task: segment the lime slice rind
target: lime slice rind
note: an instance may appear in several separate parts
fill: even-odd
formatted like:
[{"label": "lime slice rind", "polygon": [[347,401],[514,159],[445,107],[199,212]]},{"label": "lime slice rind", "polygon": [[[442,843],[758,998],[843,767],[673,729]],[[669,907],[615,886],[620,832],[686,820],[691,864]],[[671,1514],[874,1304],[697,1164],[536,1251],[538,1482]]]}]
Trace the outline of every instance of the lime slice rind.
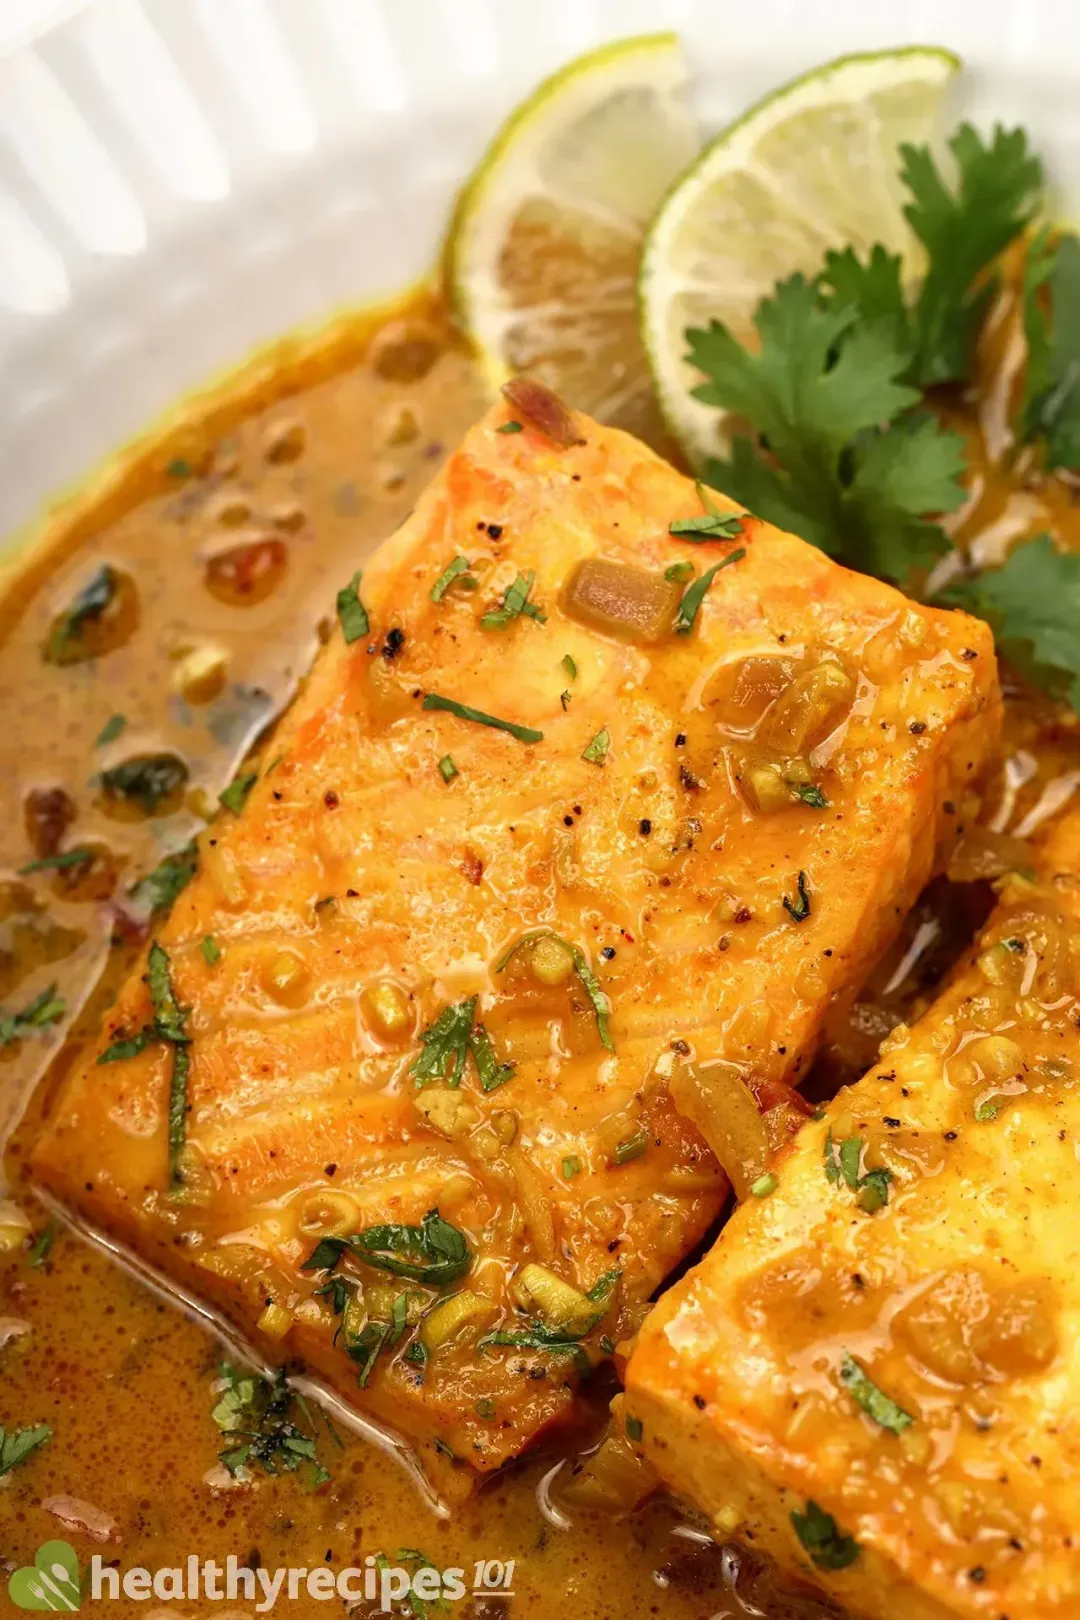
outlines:
[{"label": "lime slice rind", "polygon": [[637,272],[643,233],[663,194],[699,148],[699,133],[689,105],[687,70],[676,35],[661,33],[623,40],[586,54],[550,77],[507,119],[464,189],[449,229],[445,257],[447,283],[455,315],[473,340],[493,387],[526,365],[581,408],[641,431],[661,428],[651,400],[651,384],[637,326]]},{"label": "lime slice rind", "polygon": [[689,460],[697,465],[725,444],[723,416],[691,398],[690,389],[702,379],[685,361],[685,329],[719,318],[743,341],[752,336],[752,313],[777,282],[798,270],[815,274],[827,248],[851,244],[865,253],[877,240],[904,258],[907,278],[918,275],[921,253],[904,217],[897,148],[904,142],[934,142],[941,96],[961,64],[954,55],[937,47],[917,47],[848,56],[799,77],[754,106],[706,147],[665,196],[645,240],[639,286],[643,338],[664,419]]}]

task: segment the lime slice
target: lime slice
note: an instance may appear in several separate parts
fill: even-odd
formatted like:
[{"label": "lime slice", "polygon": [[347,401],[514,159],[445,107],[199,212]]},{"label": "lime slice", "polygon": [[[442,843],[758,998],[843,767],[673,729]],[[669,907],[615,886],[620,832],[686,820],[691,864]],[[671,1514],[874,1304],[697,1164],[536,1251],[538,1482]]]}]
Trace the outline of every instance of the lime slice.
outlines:
[{"label": "lime slice", "polygon": [[515,371],[527,370],[553,387],[575,406],[656,442],[663,434],[639,333],[636,290],[641,246],[646,228],[663,194],[701,146],[686,94],[687,72],[676,36],[665,33],[624,40],[580,57],[546,81],[507,120],[462,193],[447,241],[448,279],[455,313],[476,344],[495,386]]},{"label": "lime slice", "polygon": [[864,255],[876,241],[904,256],[906,276],[920,273],[922,252],[901,211],[907,198],[898,176],[900,144],[934,142],[942,94],[961,63],[944,49],[916,48],[846,57],[807,74],[769,96],[713,140],[665,198],[649,230],[643,254],[640,285],[642,329],[661,408],[670,430],[693,465],[723,447],[723,417],[689,396],[701,377],[685,360],[685,329],[719,319],[744,343],[751,335],[753,311],[778,281],[796,272],[817,273],[826,250],[851,244]]}]

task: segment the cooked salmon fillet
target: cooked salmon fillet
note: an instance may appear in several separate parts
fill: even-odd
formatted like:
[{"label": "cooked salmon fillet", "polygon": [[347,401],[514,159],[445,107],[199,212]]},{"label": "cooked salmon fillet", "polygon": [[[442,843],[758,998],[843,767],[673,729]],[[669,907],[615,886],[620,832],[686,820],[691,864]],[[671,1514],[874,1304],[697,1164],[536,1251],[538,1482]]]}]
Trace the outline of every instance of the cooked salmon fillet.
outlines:
[{"label": "cooked salmon fillet", "polygon": [[749,1537],[788,1568],[811,1574],[853,1612],[872,1620],[1073,1620],[1080,1611],[1080,1161],[1080,816],[1073,815],[1041,851],[1037,878],[1013,874],[1001,883],[1001,902],[968,961],[923,1020],[890,1036],[875,1069],[802,1130],[770,1196],[740,1209],[704,1261],[664,1297],[647,1320],[628,1368],[627,1409],[642,1422],[642,1444],[666,1481],[701,1504],[724,1537]]},{"label": "cooked salmon fillet", "polygon": [[531,414],[502,401],[470,433],[402,528],[339,597],[341,625],[279,729],[241,813],[221,813],[202,841],[200,868],[110,1013],[98,1044],[67,1083],[35,1154],[36,1175],[80,1215],[227,1315],[278,1359],[301,1360],[377,1421],[473,1470],[492,1470],[570,1410],[577,1377],[636,1325],[651,1293],[718,1215],[728,1184],[698,1129],[674,1105],[675,1069],[726,1062],[778,1138],[800,1117],[786,1085],[802,1073],[830,1003],[851,993],[957,835],[997,744],[1000,705],[990,633],[965,615],[926,609],[718,500],[711,516],[694,485],[639,444],[525,389]]}]

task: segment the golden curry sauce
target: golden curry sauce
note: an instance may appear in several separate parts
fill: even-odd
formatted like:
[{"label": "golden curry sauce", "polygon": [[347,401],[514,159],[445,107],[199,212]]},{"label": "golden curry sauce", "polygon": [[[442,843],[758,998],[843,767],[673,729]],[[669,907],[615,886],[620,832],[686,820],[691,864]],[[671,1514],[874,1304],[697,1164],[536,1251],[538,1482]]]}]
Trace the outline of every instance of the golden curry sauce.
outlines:
[{"label": "golden curry sauce", "polygon": [[[212,1418],[223,1348],[211,1332],[102,1251],[48,1218],[21,1172],[49,1101],[146,931],[148,906],[131,888],[204,825],[245,753],[291,697],[317,646],[340,583],[397,524],[484,402],[484,383],[433,295],[425,290],[385,310],[273,350],[222,391],[193,403],[52,522],[10,588],[0,621],[0,691],[6,723],[0,749],[0,1006],[12,1015],[51,992],[44,1028],[0,1027],[0,1123],[11,1199],[30,1215],[34,1232],[0,1255],[0,1425],[50,1425],[52,1439],[0,1479],[0,1567],[20,1568],[48,1538],[69,1539],[84,1565],[95,1552],[122,1569],[175,1567],[189,1556],[267,1568],[332,1569],[413,1548],[441,1568],[513,1560],[513,1595],[470,1596],[454,1609],[462,1615],[543,1616],[565,1609],[588,1620],[653,1613],[667,1620],[828,1615],[828,1607],[808,1594],[783,1594],[751,1555],[711,1545],[687,1510],[661,1497],[623,1518],[571,1504],[561,1494],[578,1455],[599,1437],[614,1387],[597,1380],[594,1429],[509,1469],[448,1518],[437,1517],[397,1459],[342,1426],[318,1427],[323,1483],[302,1471],[235,1481],[217,1459],[225,1440]],[[1015,835],[1031,833],[1080,786],[1076,720],[1043,698],[1010,686],[1008,763],[984,822],[960,848],[951,884],[937,884],[833,1040],[813,1082],[821,1092],[867,1066],[891,1025],[915,1013],[989,904],[983,879],[1017,862]],[[961,516],[959,539],[985,549],[1046,526],[1068,543],[1080,543],[1070,488],[1008,461],[1000,403],[1016,374],[1008,293],[988,337],[987,387],[975,410],[955,411],[972,443],[972,504]],[[57,662],[55,637],[71,629],[63,616],[106,563],[113,571],[108,607],[86,617]],[[109,788],[118,766],[167,759],[157,804]],[[104,1613],[251,1614],[255,1604],[120,1601]],[[343,1604],[300,1597],[277,1608],[299,1618],[341,1612]],[[77,848],[87,858],[21,870]]]}]

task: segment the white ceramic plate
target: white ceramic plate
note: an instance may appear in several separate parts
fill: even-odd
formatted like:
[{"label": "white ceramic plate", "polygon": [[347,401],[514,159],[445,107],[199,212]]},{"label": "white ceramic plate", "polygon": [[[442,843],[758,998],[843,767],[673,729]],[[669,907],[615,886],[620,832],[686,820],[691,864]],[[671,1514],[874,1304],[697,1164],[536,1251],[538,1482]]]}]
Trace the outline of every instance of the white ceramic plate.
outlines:
[{"label": "white ceramic plate", "polygon": [[982,123],[1023,121],[1047,160],[1065,212],[1080,213],[1080,8],[1071,0],[533,0],[0,0],[0,536],[7,536],[177,399],[281,332],[401,287],[431,266],[453,195],[502,115],[545,73],[592,43],[638,31],[675,26],[685,37],[705,126],[713,129],[786,77],[844,51],[916,42],[948,44],[968,63],[955,110]]}]

